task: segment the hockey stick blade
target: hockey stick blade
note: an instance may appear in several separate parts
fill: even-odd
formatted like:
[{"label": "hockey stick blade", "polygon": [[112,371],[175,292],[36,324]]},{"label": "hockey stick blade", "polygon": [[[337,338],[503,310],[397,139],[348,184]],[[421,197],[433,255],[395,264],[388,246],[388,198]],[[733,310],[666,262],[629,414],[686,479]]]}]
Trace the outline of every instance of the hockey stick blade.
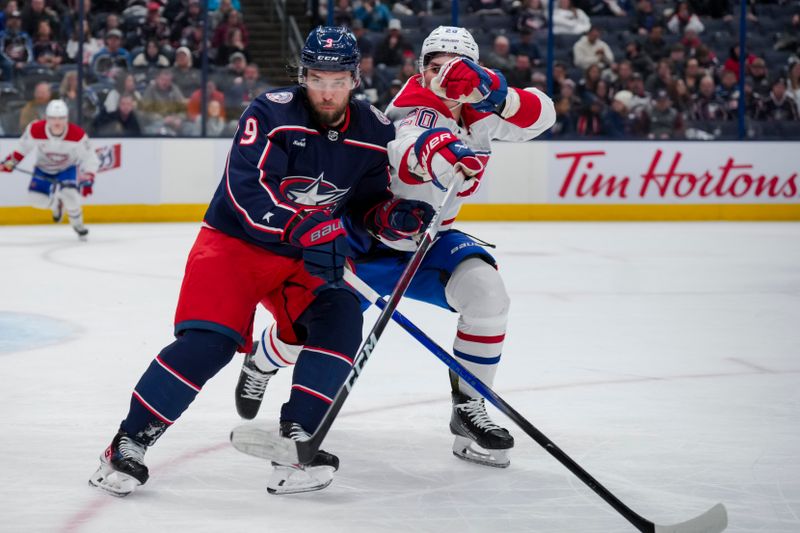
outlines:
[{"label": "hockey stick blade", "polygon": [[676,524],[664,526],[655,524],[653,529],[654,533],[719,533],[725,530],[728,524],[727,512],[725,507],[722,503],[718,503],[706,512],[692,519]]},{"label": "hockey stick blade", "polygon": [[288,438],[282,437],[276,429],[269,430],[256,424],[244,424],[234,428],[231,432],[230,441],[235,449],[245,454],[282,463],[295,464],[300,463],[297,446],[298,442]]}]

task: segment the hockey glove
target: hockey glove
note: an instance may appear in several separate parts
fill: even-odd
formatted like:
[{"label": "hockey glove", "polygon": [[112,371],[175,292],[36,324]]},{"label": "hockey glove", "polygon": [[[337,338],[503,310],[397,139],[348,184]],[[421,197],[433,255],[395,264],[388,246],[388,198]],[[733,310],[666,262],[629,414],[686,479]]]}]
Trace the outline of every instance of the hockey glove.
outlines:
[{"label": "hockey glove", "polygon": [[289,225],[286,239],[290,244],[303,248],[303,258],[305,270],[312,275],[326,281],[326,285],[334,287],[345,286],[343,281],[344,269],[347,259],[351,252],[345,237],[346,233],[341,220],[332,218],[330,212],[324,210],[302,211]]},{"label": "hockey glove", "polygon": [[377,235],[389,241],[396,241],[412,237],[424,231],[435,214],[434,208],[426,202],[416,200],[395,198],[386,201],[375,209],[374,222]]},{"label": "hockey glove", "polygon": [[474,152],[470,149],[449,130],[445,128],[435,128],[426,131],[419,136],[414,146],[415,153],[418,161],[428,179],[441,189],[446,190],[457,172],[461,172],[465,178],[464,185],[457,195],[463,197],[472,195],[477,189],[484,170],[484,165]]},{"label": "hockey glove", "polygon": [[4,160],[0,166],[0,172],[12,172],[19,163],[23,158],[24,156],[16,151],[11,154]]},{"label": "hockey glove", "polygon": [[481,112],[499,112],[499,106],[504,103],[508,92],[507,82],[503,74],[499,71],[484,68],[467,58],[455,58],[444,65],[437,76],[431,81],[431,88],[438,96],[459,102],[471,104],[473,108]]},{"label": "hockey glove", "polygon": [[92,173],[85,173],[79,178],[78,186],[82,196],[86,197],[90,196],[93,192],[94,174]]}]

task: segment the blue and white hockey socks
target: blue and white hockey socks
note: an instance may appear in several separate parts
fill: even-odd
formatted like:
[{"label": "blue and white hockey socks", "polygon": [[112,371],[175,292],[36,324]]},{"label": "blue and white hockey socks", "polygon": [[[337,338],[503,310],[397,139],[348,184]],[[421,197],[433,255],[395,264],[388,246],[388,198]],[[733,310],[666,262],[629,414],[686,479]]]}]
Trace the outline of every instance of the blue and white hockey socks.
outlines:
[{"label": "blue and white hockey socks", "polygon": [[195,398],[208,379],[212,377],[232,359],[237,347],[236,341],[222,334],[210,331],[192,329],[187,331],[174,342],[162,350],[141,377],[132,394],[129,413],[121,425],[121,429],[145,445],[152,445],[161,434],[182,414]]}]

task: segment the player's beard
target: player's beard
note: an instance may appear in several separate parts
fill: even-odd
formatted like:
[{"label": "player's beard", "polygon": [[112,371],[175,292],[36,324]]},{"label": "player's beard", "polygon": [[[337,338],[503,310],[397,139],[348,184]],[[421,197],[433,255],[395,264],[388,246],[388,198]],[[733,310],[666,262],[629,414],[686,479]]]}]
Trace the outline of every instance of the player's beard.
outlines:
[{"label": "player's beard", "polygon": [[340,106],[335,109],[324,110],[312,105],[312,110],[315,117],[316,121],[325,126],[338,126],[345,114],[349,103],[349,98]]}]

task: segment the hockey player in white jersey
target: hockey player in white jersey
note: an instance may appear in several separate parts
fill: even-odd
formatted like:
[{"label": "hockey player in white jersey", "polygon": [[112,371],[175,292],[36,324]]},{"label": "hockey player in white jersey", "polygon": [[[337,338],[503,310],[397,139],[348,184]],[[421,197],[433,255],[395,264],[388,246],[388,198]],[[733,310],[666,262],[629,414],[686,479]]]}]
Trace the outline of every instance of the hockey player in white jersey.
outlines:
[{"label": "hockey player in white jersey", "polygon": [[[510,301],[493,257],[473,238],[452,228],[463,201],[478,189],[491,151],[491,140],[529,141],[548,129],[555,121],[555,108],[549,96],[534,88],[509,88],[502,74],[479,66],[479,49],[471,34],[465,28],[440,26],[424,40],[420,56],[420,74],[412,76],[385,111],[398,130],[388,148],[391,167],[391,189],[395,197],[419,200],[438,206],[458,171],[466,177],[457,205],[443,215],[439,236],[425,258],[405,295],[459,313],[459,318],[453,348],[456,359],[490,387],[501,359]],[[452,402],[450,429],[454,436],[453,453],[464,460],[500,468],[510,465],[508,453],[515,443],[509,432],[492,421],[485,410],[484,398],[450,371]],[[360,235],[348,225],[348,236],[352,247],[360,253],[356,259],[358,275],[384,296],[391,292],[416,246],[415,240],[391,230],[372,236]],[[236,392],[237,411],[244,419],[255,417],[268,381],[278,369],[292,364],[301,347],[286,344],[274,325],[265,330],[255,353],[246,357]]]},{"label": "hockey player in white jersey", "polygon": [[86,238],[88,231],[83,222],[82,198],[91,194],[95,175],[99,166],[99,160],[89,141],[88,136],[81,127],[68,122],[68,109],[64,100],[52,100],[47,105],[44,120],[37,120],[28,125],[20,139],[19,149],[8,156],[2,163],[0,171],[11,172],[30,152],[35,152],[35,162],[29,187],[29,196],[33,207],[51,210],[54,223],[61,222],[64,212],[68,215],[71,226],[82,240]]}]

